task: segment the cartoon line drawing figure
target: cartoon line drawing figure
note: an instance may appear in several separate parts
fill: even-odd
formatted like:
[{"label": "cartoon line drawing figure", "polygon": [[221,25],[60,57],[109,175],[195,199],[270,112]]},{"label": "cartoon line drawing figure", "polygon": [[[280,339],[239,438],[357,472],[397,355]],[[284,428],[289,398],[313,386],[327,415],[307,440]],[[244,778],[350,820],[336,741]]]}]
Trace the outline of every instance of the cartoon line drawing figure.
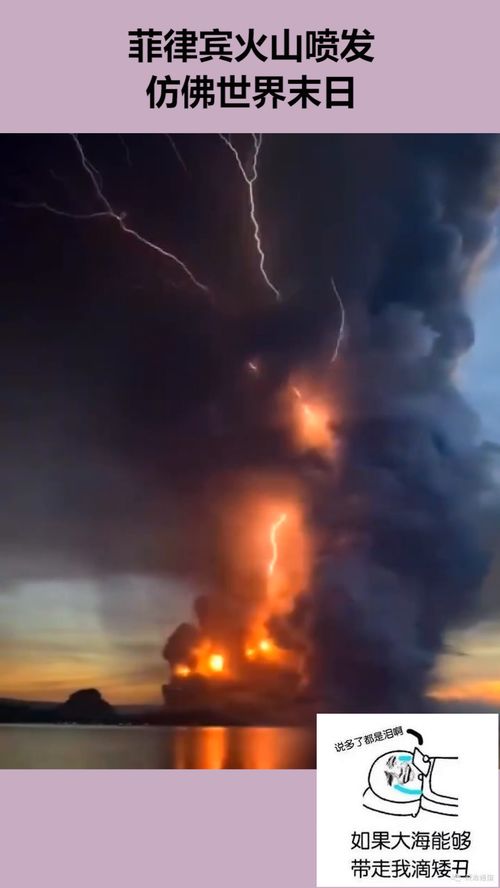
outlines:
[{"label": "cartoon line drawing figure", "polygon": [[368,786],[363,795],[363,806],[377,812],[394,816],[416,816],[422,811],[448,816],[458,816],[458,797],[448,792],[438,792],[456,786],[456,765],[459,757],[430,757],[422,753],[419,748],[415,747],[413,753],[407,750],[396,750],[382,754],[372,763],[368,776]]}]

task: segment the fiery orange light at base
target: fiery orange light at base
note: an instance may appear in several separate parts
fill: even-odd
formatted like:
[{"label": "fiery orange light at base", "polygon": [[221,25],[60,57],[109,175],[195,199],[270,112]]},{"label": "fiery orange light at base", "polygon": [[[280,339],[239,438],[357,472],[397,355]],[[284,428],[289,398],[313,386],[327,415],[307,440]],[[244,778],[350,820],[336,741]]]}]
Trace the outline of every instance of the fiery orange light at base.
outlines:
[{"label": "fiery orange light at base", "polygon": [[289,658],[288,653],[281,649],[269,633],[268,625],[271,618],[283,616],[292,609],[295,598],[307,585],[309,566],[308,539],[303,525],[302,506],[298,490],[293,496],[290,492],[287,498],[275,504],[276,510],[268,525],[267,542],[270,551],[267,562],[264,562],[266,576],[263,585],[263,597],[249,630],[246,652],[246,659],[264,661],[272,665],[285,665]]},{"label": "fiery orange light at base", "polygon": [[224,670],[224,656],[218,653],[214,653],[210,655],[208,662],[209,668],[214,672],[219,673]]},{"label": "fiery orange light at base", "polygon": [[255,645],[247,646],[245,650],[245,656],[251,660],[263,654],[265,655],[270,654],[273,650],[277,650],[275,643],[268,637],[263,637]]},{"label": "fiery orange light at base", "polygon": [[196,648],[191,651],[189,665],[186,663],[179,663],[174,665],[173,672],[174,677],[179,678],[185,678],[198,676],[211,677],[222,675],[226,676],[228,672],[228,666],[226,654],[214,642],[206,637]]},{"label": "fiery orange light at base", "polygon": [[[271,549],[271,555],[267,565],[267,580],[265,601],[260,613],[260,618],[256,622],[250,634],[250,638],[245,649],[245,655],[248,660],[264,660],[271,664],[284,663],[288,658],[285,652],[281,650],[271,637],[265,631],[267,619],[274,613],[286,610],[282,605],[277,605],[280,599],[279,590],[275,588],[280,578],[275,575],[280,555],[279,546],[280,529],[286,524],[288,517],[288,512],[281,512],[271,524],[269,530],[269,542]],[[288,598],[288,602],[294,598]]]},{"label": "fiery orange light at base", "polygon": [[[265,634],[264,630],[266,618],[272,614],[271,605],[273,592],[272,584],[279,556],[278,540],[280,528],[286,523],[288,516],[287,512],[281,512],[271,524],[269,530],[269,542],[271,549],[271,554],[267,566],[267,575],[266,598],[264,606],[264,611],[254,627],[251,636],[251,640],[245,649],[245,655],[247,659],[254,660],[263,656],[268,660],[272,653],[276,654],[278,650],[272,639]],[[270,613],[265,613],[268,608]]]},{"label": "fiery orange light at base", "polygon": [[[261,690],[268,682],[279,681],[281,671],[303,673],[296,651],[282,649],[270,630],[274,617],[278,621],[292,610],[296,598],[308,585],[310,559],[309,540],[304,524],[301,488],[296,484],[275,476],[249,476],[243,487],[229,495],[225,503],[216,500],[221,520],[219,536],[224,585],[220,591],[215,587],[214,596],[220,595],[221,621],[213,620],[209,630],[202,637],[190,651],[184,662],[175,665],[172,675],[182,681],[203,678],[225,693],[240,683],[248,687],[254,681]],[[232,623],[232,614],[240,615],[239,623]]]}]

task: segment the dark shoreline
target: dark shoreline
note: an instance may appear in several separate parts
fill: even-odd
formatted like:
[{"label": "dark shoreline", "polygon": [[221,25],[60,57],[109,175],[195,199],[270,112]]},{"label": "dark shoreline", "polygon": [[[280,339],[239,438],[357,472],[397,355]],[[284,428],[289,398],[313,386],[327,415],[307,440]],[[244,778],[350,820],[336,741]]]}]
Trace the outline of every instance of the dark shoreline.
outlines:
[{"label": "dark shoreline", "polygon": [[62,704],[44,703],[30,703],[22,701],[4,701],[0,702],[0,725],[73,725],[130,727],[134,726],[165,727],[292,727],[315,728],[315,720],[300,721],[272,719],[263,714],[259,717],[248,717],[238,714],[207,710],[187,710],[183,712],[170,712],[161,707],[115,707],[103,717],[101,712],[92,717],[92,714],[68,716]]}]

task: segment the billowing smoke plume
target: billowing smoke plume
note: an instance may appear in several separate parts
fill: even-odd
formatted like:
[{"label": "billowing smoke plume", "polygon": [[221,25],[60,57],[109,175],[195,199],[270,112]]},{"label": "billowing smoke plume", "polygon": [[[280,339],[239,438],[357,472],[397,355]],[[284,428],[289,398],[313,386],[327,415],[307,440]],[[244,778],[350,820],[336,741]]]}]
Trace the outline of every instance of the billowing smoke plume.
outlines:
[{"label": "billowing smoke plume", "polygon": [[[166,644],[165,655],[171,664],[190,661],[190,655],[206,631],[222,643],[240,644],[262,598],[262,574],[245,571],[238,524],[239,503],[244,513],[247,500],[230,494],[256,477],[261,489],[278,498],[290,489],[301,503],[311,559],[288,606],[268,616],[266,627],[281,649],[296,651],[301,671],[300,691],[318,706],[355,710],[409,710],[424,705],[424,693],[447,629],[473,611],[477,592],[488,562],[481,538],[481,502],[486,480],[476,418],[454,386],[456,363],[473,342],[472,325],[467,312],[467,294],[491,243],[499,194],[497,140],[489,137],[423,137],[299,143],[275,139],[261,184],[263,211],[269,213],[272,190],[281,196],[283,214],[274,209],[264,228],[271,257],[294,295],[283,306],[239,321],[237,359],[241,363],[257,357],[259,374],[231,369],[227,386],[211,408],[211,433],[205,431],[196,469],[203,539],[193,557],[202,593],[194,626],[181,626]],[[296,376],[306,377],[329,402],[334,454],[325,454],[320,446],[298,447],[279,398]],[[344,298],[348,331],[335,364],[327,362],[339,317],[328,283],[333,270]],[[288,153],[289,179],[273,169],[281,150]],[[277,244],[289,240],[290,256]]]},{"label": "billowing smoke plume", "polygon": [[488,561],[480,537],[480,505],[486,482],[476,419],[456,390],[453,377],[456,361],[474,340],[465,304],[467,288],[481,258],[491,242],[498,191],[498,153],[494,140],[416,142],[417,161],[408,170],[407,194],[400,207],[396,233],[381,260],[377,278],[351,328],[351,338],[339,381],[343,399],[342,458],[327,480],[318,480],[311,522],[322,531],[310,601],[312,676],[320,695],[341,708],[366,711],[375,707],[409,709],[419,704],[446,629],[473,609],[477,591]]}]

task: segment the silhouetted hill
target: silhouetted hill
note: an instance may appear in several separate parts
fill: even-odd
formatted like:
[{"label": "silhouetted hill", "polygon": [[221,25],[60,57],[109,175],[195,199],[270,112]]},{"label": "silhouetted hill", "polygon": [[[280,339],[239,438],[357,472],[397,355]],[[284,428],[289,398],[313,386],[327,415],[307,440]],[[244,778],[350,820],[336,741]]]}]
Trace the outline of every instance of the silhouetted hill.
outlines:
[{"label": "silhouetted hill", "polygon": [[109,724],[116,723],[117,717],[115,710],[102,696],[100,692],[94,688],[78,690],[71,694],[65,703],[58,707],[55,714],[57,720],[68,722],[75,722],[83,724]]},{"label": "silhouetted hill", "polygon": [[0,723],[35,724],[51,723],[116,724],[120,723],[121,718],[114,708],[105,700],[96,688],[78,690],[71,694],[63,704],[39,702],[0,698]]}]

